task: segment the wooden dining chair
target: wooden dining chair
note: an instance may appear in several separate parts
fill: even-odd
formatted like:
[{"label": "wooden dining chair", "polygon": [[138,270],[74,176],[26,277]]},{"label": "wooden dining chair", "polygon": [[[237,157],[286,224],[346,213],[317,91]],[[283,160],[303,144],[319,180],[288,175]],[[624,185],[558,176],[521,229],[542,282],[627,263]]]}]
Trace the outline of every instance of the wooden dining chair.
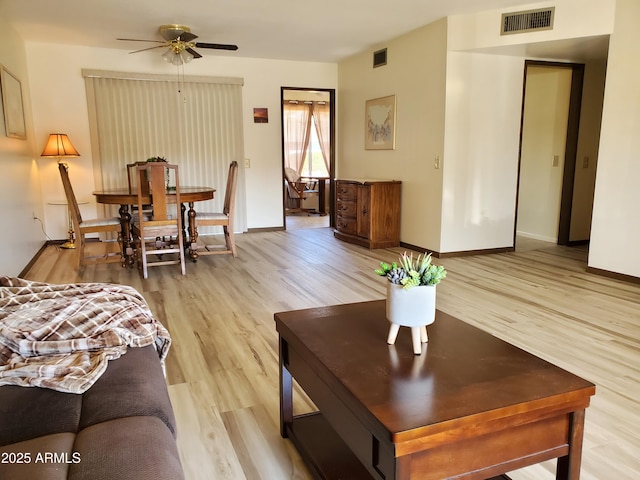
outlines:
[{"label": "wooden dining chair", "polygon": [[[68,172],[68,167],[65,163],[60,163],[59,168],[69,211],[72,221],[76,237],[75,246],[78,268],[90,264],[122,262],[121,235],[122,230],[120,218],[116,217],[92,219],[88,220],[83,219],[71,184]],[[117,237],[120,247],[117,252],[106,252],[102,255],[85,255],[86,240],[85,235],[93,233],[101,233],[104,232],[113,232],[117,233]]]},{"label": "wooden dining chair", "polygon": [[[132,223],[132,232],[137,251],[139,266],[142,270],[144,279],[148,278],[148,267],[178,264],[181,268],[182,275],[186,275],[184,243],[182,232],[182,217],[180,209],[180,194],[178,166],[162,162],[151,162],[136,166],[137,180],[148,178],[150,201],[153,212],[149,215],[140,215],[137,220]],[[175,196],[175,211],[168,213],[169,199],[167,194],[165,178],[167,170],[174,172],[176,189]],[[143,193],[142,189],[138,189],[137,194],[139,212],[149,201],[149,196]],[[177,242],[168,243],[162,240],[163,238],[176,236]],[[178,258],[166,259],[165,254],[178,254]]]},{"label": "wooden dining chair", "polygon": [[219,254],[230,254],[234,257],[237,257],[237,253],[234,235],[234,217],[236,190],[238,173],[238,165],[237,161],[232,161],[229,167],[223,207],[223,212],[196,212],[195,221],[196,230],[201,226],[222,226],[224,235],[225,245],[221,246],[205,245],[199,246],[194,241],[190,247],[190,251],[196,251],[198,255]]}]

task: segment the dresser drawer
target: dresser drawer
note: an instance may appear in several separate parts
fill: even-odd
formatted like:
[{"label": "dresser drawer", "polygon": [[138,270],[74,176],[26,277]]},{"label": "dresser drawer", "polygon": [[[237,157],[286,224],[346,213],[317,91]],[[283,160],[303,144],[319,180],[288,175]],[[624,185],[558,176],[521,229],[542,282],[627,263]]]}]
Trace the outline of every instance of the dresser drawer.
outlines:
[{"label": "dresser drawer", "polygon": [[357,232],[357,223],[356,218],[343,216],[339,212],[336,217],[336,229],[343,233],[355,235]]},{"label": "dresser drawer", "polygon": [[338,201],[336,208],[336,214],[345,217],[351,217],[355,218],[357,214],[357,203],[353,201]]},{"label": "dresser drawer", "polygon": [[357,201],[357,185],[352,183],[348,183],[338,182],[336,188],[336,196],[338,202],[343,201]]}]

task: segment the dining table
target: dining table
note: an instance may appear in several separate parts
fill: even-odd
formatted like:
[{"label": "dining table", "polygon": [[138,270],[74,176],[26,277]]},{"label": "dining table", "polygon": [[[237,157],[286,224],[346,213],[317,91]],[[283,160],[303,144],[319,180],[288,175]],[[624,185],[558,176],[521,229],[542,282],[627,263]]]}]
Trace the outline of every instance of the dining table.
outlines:
[{"label": "dining table", "polygon": [[[134,259],[131,232],[131,221],[130,206],[138,204],[138,194],[135,188],[122,187],[111,189],[93,191],[97,204],[120,205],[119,212],[122,231],[122,253],[125,265],[134,266]],[[188,250],[188,255],[191,260],[196,261],[198,257],[197,249],[190,247],[197,242],[198,234],[195,220],[197,214],[194,208],[195,202],[205,201],[213,199],[216,190],[212,187],[196,186],[179,186],[183,235],[185,246]],[[176,203],[176,194],[175,190],[167,192],[168,203]],[[151,197],[142,195],[143,204],[152,204]],[[184,226],[188,224],[188,237]],[[185,214],[188,219],[185,223]]]}]

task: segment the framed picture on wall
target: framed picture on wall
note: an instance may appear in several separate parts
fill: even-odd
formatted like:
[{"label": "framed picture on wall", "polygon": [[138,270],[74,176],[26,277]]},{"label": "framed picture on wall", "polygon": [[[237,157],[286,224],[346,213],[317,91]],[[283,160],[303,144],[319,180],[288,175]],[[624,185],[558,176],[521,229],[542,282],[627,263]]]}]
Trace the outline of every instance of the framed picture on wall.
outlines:
[{"label": "framed picture on wall", "polygon": [[2,105],[4,113],[5,127],[7,137],[22,139],[26,139],[26,131],[21,83],[19,79],[2,66],[0,66],[0,86],[2,97]]},{"label": "framed picture on wall", "polygon": [[392,95],[366,101],[365,110],[365,149],[370,150],[380,150],[395,149],[396,111],[396,96]]}]

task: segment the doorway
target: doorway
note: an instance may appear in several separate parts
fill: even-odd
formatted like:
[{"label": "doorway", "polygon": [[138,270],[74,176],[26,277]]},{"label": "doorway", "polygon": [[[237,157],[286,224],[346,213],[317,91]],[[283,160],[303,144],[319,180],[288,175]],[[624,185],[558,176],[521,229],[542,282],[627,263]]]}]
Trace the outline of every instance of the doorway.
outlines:
[{"label": "doorway", "polygon": [[526,61],[521,128],[518,191],[515,237],[523,237],[561,245],[569,245],[572,207],[584,69],[584,65],[552,62]]},{"label": "doorway", "polygon": [[[314,228],[333,226],[333,198],[335,170],[335,89],[281,87],[282,115],[283,226],[287,229]],[[292,175],[298,178],[295,184],[290,184]]]}]

